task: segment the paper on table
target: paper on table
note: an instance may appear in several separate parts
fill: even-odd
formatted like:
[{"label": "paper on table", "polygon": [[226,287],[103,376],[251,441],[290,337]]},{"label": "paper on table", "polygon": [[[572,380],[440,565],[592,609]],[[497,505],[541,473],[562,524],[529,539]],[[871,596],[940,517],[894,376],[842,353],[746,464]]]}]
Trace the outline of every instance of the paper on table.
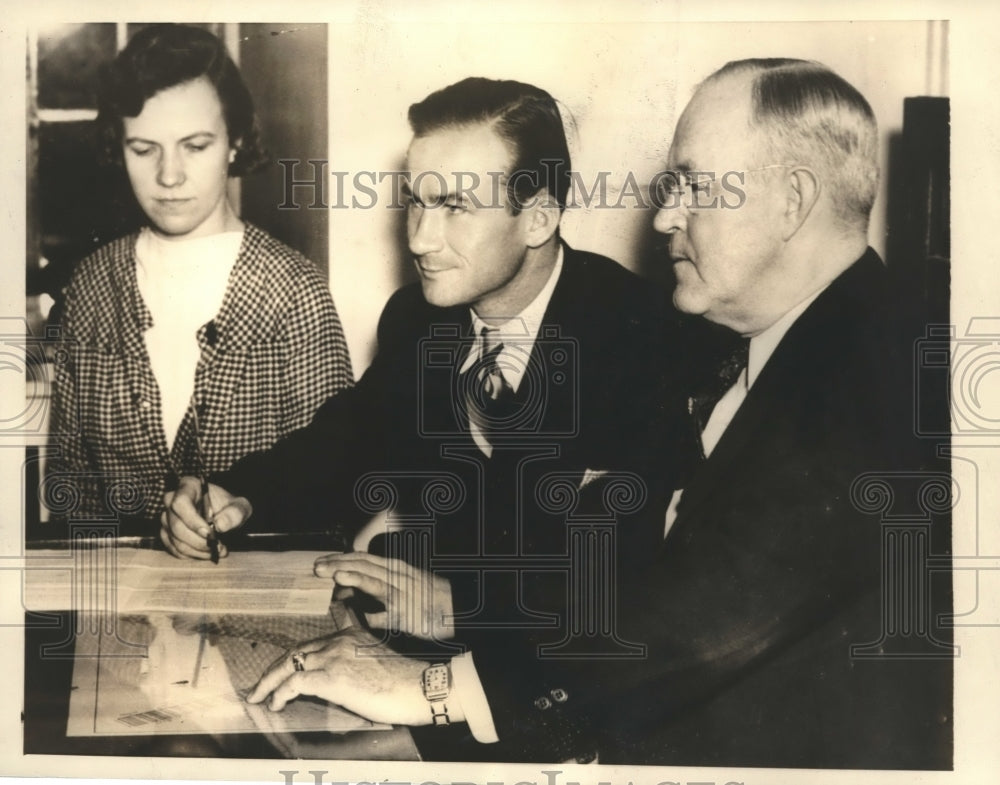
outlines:
[{"label": "paper on table", "polygon": [[277,734],[310,731],[382,730],[390,727],[372,723],[338,707],[316,699],[299,697],[280,712],[245,703],[244,697],[271,663],[284,655],[300,641],[331,634],[338,627],[330,615],[265,617],[234,614],[152,614],[145,617],[131,616],[117,617],[111,631],[103,624],[84,623],[77,637],[67,736],[104,736],[258,732]]},{"label": "paper on table", "polygon": [[330,603],[332,584],[328,578],[316,578],[311,571],[317,552],[234,552],[217,565],[208,562],[179,560],[162,551],[128,549],[110,546],[81,548],[65,551],[29,551],[24,558],[24,597],[26,609],[34,611],[73,610],[110,614],[158,611],[320,615],[325,613]]}]

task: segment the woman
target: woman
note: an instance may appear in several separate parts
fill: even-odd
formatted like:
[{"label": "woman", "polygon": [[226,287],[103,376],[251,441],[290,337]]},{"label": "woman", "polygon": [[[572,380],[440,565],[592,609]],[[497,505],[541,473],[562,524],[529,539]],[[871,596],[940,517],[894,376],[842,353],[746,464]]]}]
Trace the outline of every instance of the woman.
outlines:
[{"label": "woman", "polygon": [[139,31],[115,60],[101,89],[98,124],[110,160],[124,166],[133,192],[148,222],[140,231],[107,244],[80,263],[67,290],[63,326],[67,360],[57,365],[47,502],[54,515],[142,520],[143,533],[155,534],[164,494],[180,475],[221,472],[244,454],[264,448],[308,422],[321,402],[352,382],[350,363],[339,320],[325,281],[307,259],[261,230],[239,219],[227,197],[227,181],[258,168],[265,160],[258,136],[252,100],[235,65],[218,39],[204,30],[178,25],[155,25]]}]

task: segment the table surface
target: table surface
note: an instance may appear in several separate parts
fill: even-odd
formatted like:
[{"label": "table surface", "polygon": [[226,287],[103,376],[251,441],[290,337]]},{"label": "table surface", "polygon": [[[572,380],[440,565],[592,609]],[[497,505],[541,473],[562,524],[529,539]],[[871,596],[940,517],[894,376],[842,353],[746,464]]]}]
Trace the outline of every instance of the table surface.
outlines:
[{"label": "table surface", "polygon": [[[71,692],[80,688],[73,683],[79,647],[85,649],[83,637],[89,627],[74,611],[25,613],[25,660],[23,725],[25,754],[39,754],[261,758],[298,758],[372,760],[416,760],[420,759],[408,728],[385,730],[282,732],[264,729],[248,732],[151,733],[147,735],[67,735]],[[232,631],[240,619],[231,615],[211,620],[212,640],[224,658],[234,688],[245,689],[253,674],[243,673],[231,661],[234,641],[244,645],[244,652],[259,645],[252,634]],[[259,638],[272,648],[293,646],[292,640],[301,634],[302,623],[294,617],[268,617],[269,631]],[[120,622],[134,632],[148,627],[151,617],[133,617],[103,620],[115,630]],[[330,630],[344,624],[344,610],[334,603]],[[262,667],[256,661],[251,668]]]}]

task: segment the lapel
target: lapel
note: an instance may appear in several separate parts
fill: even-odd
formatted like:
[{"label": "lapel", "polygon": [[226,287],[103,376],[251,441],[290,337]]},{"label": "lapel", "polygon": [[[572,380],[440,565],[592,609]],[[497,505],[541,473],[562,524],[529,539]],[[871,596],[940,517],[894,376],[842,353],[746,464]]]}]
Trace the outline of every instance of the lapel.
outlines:
[{"label": "lapel", "polygon": [[570,246],[563,241],[563,266],[559,277],[554,288],[543,318],[543,326],[558,330],[565,335],[566,331],[575,331],[578,320],[577,314],[579,306],[580,283],[583,278],[585,262]]},{"label": "lapel", "polygon": [[453,444],[458,441],[472,445],[464,402],[464,375],[459,372],[477,340],[472,328],[472,322],[468,306],[438,307],[428,304],[421,293],[413,293],[420,298],[416,308],[406,307],[391,315],[394,323],[388,332],[406,336],[378,349],[380,354],[385,353],[388,378],[382,383],[390,385],[396,411],[392,414],[399,417],[397,427],[413,434],[415,444],[436,449],[443,442]]},{"label": "lapel", "polygon": [[770,357],[711,455],[693,475],[684,493],[678,512],[678,518],[692,516],[718,497],[718,489],[726,487],[741,475],[741,467],[754,461],[755,445],[767,442],[771,425],[788,417],[788,397],[793,396],[798,400],[824,381],[816,372],[812,378],[804,378],[802,369],[816,369],[816,353],[824,353],[831,342],[837,340],[838,327],[846,319],[859,319],[865,316],[859,312],[880,288],[883,264],[874,251],[869,248],[865,255],[834,281],[791,326]]},{"label": "lapel", "polygon": [[570,399],[578,394],[579,372],[579,346],[578,335],[579,285],[582,263],[575,251],[563,242],[563,265],[546,309],[528,360],[528,367],[516,397],[522,405],[537,408],[539,418],[532,424],[536,432],[554,434],[564,433],[571,425],[562,421],[576,414]]}]

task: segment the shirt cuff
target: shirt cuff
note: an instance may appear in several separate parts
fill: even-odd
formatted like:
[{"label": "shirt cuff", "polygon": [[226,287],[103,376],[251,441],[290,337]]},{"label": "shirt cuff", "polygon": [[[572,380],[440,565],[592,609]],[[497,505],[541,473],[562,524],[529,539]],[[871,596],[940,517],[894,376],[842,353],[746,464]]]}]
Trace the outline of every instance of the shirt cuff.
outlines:
[{"label": "shirt cuff", "polygon": [[499,741],[486,695],[474,664],[472,653],[467,651],[452,658],[451,662],[453,686],[472,735],[479,743],[495,743]]}]

